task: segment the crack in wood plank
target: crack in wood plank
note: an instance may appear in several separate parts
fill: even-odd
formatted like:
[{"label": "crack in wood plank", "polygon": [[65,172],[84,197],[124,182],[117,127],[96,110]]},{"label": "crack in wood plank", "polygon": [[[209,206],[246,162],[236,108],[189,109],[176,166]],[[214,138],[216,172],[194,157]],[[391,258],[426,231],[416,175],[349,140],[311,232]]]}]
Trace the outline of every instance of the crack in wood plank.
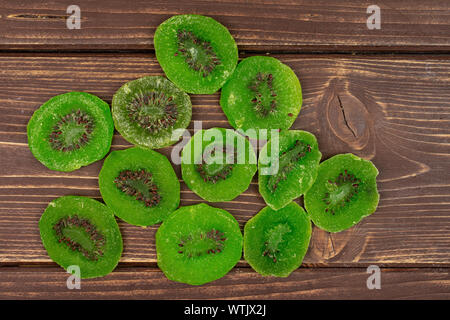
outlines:
[{"label": "crack in wood plank", "polygon": [[28,20],[66,20],[69,15],[60,15],[40,14],[11,14],[7,16],[7,19]]},{"label": "crack in wood plank", "polygon": [[347,120],[347,119],[344,107],[342,103],[339,95],[337,95],[337,100],[338,98],[340,108],[343,115],[344,122],[347,128],[348,128],[355,138],[356,138],[356,135],[354,131],[349,124]]}]

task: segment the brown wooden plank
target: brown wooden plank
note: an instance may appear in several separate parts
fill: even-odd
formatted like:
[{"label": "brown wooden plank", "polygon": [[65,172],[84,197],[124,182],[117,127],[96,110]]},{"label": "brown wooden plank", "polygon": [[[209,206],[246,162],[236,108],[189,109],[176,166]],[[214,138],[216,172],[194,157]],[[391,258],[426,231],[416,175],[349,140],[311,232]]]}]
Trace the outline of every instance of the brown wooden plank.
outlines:
[{"label": "brown wooden plank", "polygon": [[[392,0],[382,0],[375,2],[381,9],[381,30],[371,30],[367,28],[366,21],[369,16],[366,12],[368,6],[375,3],[345,0],[319,1],[315,0],[245,1],[212,1],[150,1],[140,0],[124,6],[124,2],[119,0],[93,1],[30,1],[0,0],[0,50],[20,49],[24,50],[153,50],[153,35],[156,28],[162,21],[175,14],[195,13],[211,16],[227,26],[237,42],[240,50],[288,52],[323,51],[411,51],[450,52],[450,33],[449,2],[445,0],[414,1]],[[76,3],[81,9],[81,30],[71,30],[66,27],[66,7]]]},{"label": "brown wooden plank", "polygon": [[364,268],[301,268],[286,278],[263,277],[248,268],[236,268],[224,277],[216,281],[200,286],[191,286],[170,281],[156,268],[119,268],[105,278],[81,280],[81,290],[68,290],[66,284],[69,275],[59,268],[0,268],[0,299],[190,299],[323,299],[450,299],[450,278],[449,269],[437,269],[423,268],[415,269],[391,268],[381,269],[381,289],[368,290],[366,282],[369,275]]},{"label": "brown wooden plank", "polygon": [[[399,57],[354,57],[334,55],[315,57],[307,55],[282,55],[277,57],[292,67],[300,78],[303,86],[304,105],[293,128],[311,131],[318,137],[320,148],[325,158],[338,153],[351,152],[374,161],[380,172],[378,180],[381,199],[378,211],[350,230],[332,235],[315,228],[310,248],[304,262],[308,265],[344,266],[375,263],[382,265],[433,266],[450,266],[450,178],[450,62],[448,57],[409,56]],[[40,56],[11,54],[0,56],[0,201],[0,264],[51,263],[40,241],[37,223],[48,202],[57,197],[71,194],[88,196],[100,199],[97,182],[101,161],[71,173],[52,172],[35,160],[27,147],[26,125],[34,110],[52,96],[68,91],[88,91],[110,102],[113,94],[124,82],[146,75],[162,74],[153,55],[118,55],[114,54],[92,55],[65,55],[45,54]],[[155,265],[154,233],[157,227],[141,228],[121,223],[125,247],[121,262],[125,264]],[[218,103],[219,95],[193,95],[193,120],[203,120],[204,129],[216,126],[230,127]],[[249,189],[232,202],[212,204],[229,210],[242,225],[263,207],[264,203],[257,190],[256,177]],[[181,206],[202,202],[200,198],[195,195],[182,183]],[[113,149],[126,148],[129,144],[116,134]],[[171,147],[160,151],[169,156]],[[176,170],[180,178],[179,166]]]}]

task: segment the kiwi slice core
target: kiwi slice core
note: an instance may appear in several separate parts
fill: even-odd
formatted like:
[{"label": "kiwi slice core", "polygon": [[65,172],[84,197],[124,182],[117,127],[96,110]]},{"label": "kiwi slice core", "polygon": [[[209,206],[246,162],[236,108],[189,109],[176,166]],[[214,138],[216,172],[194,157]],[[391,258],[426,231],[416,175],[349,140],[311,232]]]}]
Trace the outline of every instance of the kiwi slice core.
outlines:
[{"label": "kiwi slice core", "polygon": [[327,205],[325,212],[329,212],[334,215],[335,211],[337,207],[344,207],[346,203],[350,202],[354,196],[358,193],[360,181],[356,176],[350,173],[344,168],[344,172],[342,172],[334,179],[327,181],[328,186],[326,187],[329,191],[324,194],[323,202]]},{"label": "kiwi slice core", "polygon": [[65,152],[80,148],[89,142],[95,123],[88,113],[78,109],[67,114],[59,120],[53,128],[53,130],[50,134],[49,141],[53,149]]},{"label": "kiwi slice core", "polygon": [[275,226],[267,230],[267,239],[264,245],[264,250],[262,254],[263,256],[267,256],[268,258],[272,259],[275,264],[277,261],[277,256],[280,251],[280,247],[286,239],[286,235],[292,231],[288,223],[280,223]]},{"label": "kiwi slice core", "polygon": [[[206,183],[210,183],[214,184],[221,180],[225,180],[232,174],[234,158],[237,152],[232,151],[228,153],[226,150],[228,146],[224,148],[220,146],[215,146],[213,143],[207,146],[212,147],[210,152],[205,155],[205,152],[201,164],[196,164],[195,167],[196,170],[200,175]],[[220,162],[214,161],[210,158],[217,156],[222,160]],[[233,149],[231,146],[231,150]]]},{"label": "kiwi slice core", "polygon": [[293,146],[288,149],[280,154],[279,163],[279,169],[277,173],[270,176],[267,182],[267,186],[270,191],[275,192],[278,187],[279,183],[286,180],[288,176],[294,169],[296,164],[301,158],[305,156],[307,152],[311,152],[312,148],[311,145],[305,143],[300,140],[295,140]]},{"label": "kiwi slice core", "polygon": [[276,98],[277,94],[273,87],[273,77],[272,73],[263,73],[259,72],[253,80],[248,87],[253,93],[254,97],[251,101],[257,114],[261,117],[267,117],[271,113],[275,112],[277,103]]},{"label": "kiwi slice core", "polygon": [[146,207],[152,207],[158,205],[161,199],[161,196],[158,192],[158,186],[154,183],[152,174],[144,169],[138,169],[136,170],[124,170],[120,172],[114,181],[116,187],[124,193],[128,195],[133,196],[135,199],[144,203]]},{"label": "kiwi slice core", "polygon": [[204,256],[205,255],[219,253],[223,250],[226,239],[223,232],[213,229],[206,232],[202,232],[202,231],[185,236],[180,237],[178,246],[180,247],[178,253],[183,255],[188,258]]},{"label": "kiwi slice core", "polygon": [[199,72],[203,77],[207,77],[214,69],[218,65],[220,64],[220,61],[216,55],[209,41],[204,40],[200,39],[191,31],[183,30],[179,30],[177,34],[178,40],[178,50],[184,57],[186,62],[190,67],[192,69]]},{"label": "kiwi slice core", "polygon": [[177,109],[172,97],[168,97],[163,92],[149,91],[144,93],[141,91],[135,95],[132,99],[126,106],[130,121],[134,122],[143,129],[151,133],[156,133],[172,126],[176,123],[178,115]]},{"label": "kiwi slice core", "polygon": [[103,256],[103,252],[102,252],[105,242],[104,236],[97,229],[88,219],[84,219],[75,215],[70,217],[68,216],[62,218],[52,227],[55,231],[58,241],[66,244],[69,248],[80,252],[89,260],[98,260],[99,257]]}]

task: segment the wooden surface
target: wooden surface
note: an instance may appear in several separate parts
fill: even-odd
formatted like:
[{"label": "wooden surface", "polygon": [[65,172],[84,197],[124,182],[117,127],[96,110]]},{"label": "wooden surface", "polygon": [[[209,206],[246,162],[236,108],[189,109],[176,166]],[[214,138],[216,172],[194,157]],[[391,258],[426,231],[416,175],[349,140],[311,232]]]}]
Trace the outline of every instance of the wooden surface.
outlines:
[{"label": "wooden surface", "polygon": [[[333,0],[274,0],[252,1],[229,0],[189,1],[184,0],[156,1],[135,0],[129,5],[120,0],[98,1],[80,1],[64,0],[51,2],[43,1],[32,1],[2,0],[0,8],[0,26],[3,38],[0,38],[0,49],[45,50],[63,49],[68,50],[145,50],[153,48],[153,35],[157,26],[172,15],[190,13],[201,14],[211,16],[227,26],[236,40],[241,51],[245,50],[278,52],[335,51],[430,51],[450,52],[449,30],[450,26],[449,11],[450,3],[446,0],[409,1],[401,0],[365,1]],[[382,30],[370,30],[366,27],[367,7],[373,4],[378,5],[382,11]],[[73,31],[66,28],[66,7],[76,3],[81,9],[81,29]]]},{"label": "wooden surface", "polygon": [[[287,278],[277,278],[269,279],[261,277],[250,268],[234,268],[226,277],[202,286],[191,286],[172,282],[161,276],[157,269],[144,267],[136,268],[122,267],[104,278],[81,281],[81,290],[68,290],[66,286],[67,275],[58,268],[51,267],[45,268],[5,268],[0,278],[1,297],[10,299],[41,298],[44,292],[46,298],[53,299],[159,299],[163,298],[178,299],[254,299],[353,299],[441,299],[448,296],[449,275],[448,269],[426,268],[382,268],[381,290],[368,290],[366,286],[367,274],[365,268],[303,268],[294,272]],[[25,282],[28,285],[25,292],[23,287]]]},{"label": "wooden surface", "polygon": [[[382,1],[382,29],[369,31],[365,24],[367,3],[344,1],[321,1],[261,2],[186,2],[162,3],[138,1],[132,8],[124,8],[123,2],[111,1],[104,5],[79,1],[83,17],[81,30],[67,30],[64,22],[66,2],[0,1],[0,157],[0,298],[211,298],[271,298],[275,299],[328,298],[362,298],[385,299],[450,299],[450,63],[450,37],[448,1],[414,2],[414,6],[405,1]],[[89,196],[100,200],[97,177],[102,161],[71,173],[51,172],[34,159],[27,146],[26,125],[33,111],[52,96],[69,91],[88,91],[110,103],[113,94],[123,83],[145,75],[163,74],[152,51],[152,36],[157,25],[172,14],[188,12],[211,15],[227,26],[238,42],[241,57],[268,52],[293,68],[302,83],[304,102],[299,116],[292,128],[310,131],[317,136],[324,159],[338,153],[351,152],[373,161],[379,170],[378,184],[381,197],[378,211],[349,230],[332,235],[314,227],[310,248],[301,268],[285,279],[260,277],[242,260],[235,269],[222,279],[198,288],[168,281],[156,267],[154,237],[156,227],[138,228],[119,221],[124,240],[124,253],[117,270],[105,278],[82,281],[82,291],[68,290],[65,286],[66,274],[49,259],[41,243],[37,223],[48,202],[57,197],[71,194]],[[227,210],[237,218],[241,226],[264,206],[255,178],[249,189],[232,202],[211,204]],[[214,95],[193,95],[193,120],[203,120],[203,127],[230,127],[218,103],[218,93]],[[373,264],[382,267],[382,290],[368,290],[366,267]],[[181,206],[203,202],[182,181]],[[129,144],[116,133],[111,150],[127,148]],[[158,150],[168,156],[172,148]],[[174,168],[181,179],[179,166]]]}]

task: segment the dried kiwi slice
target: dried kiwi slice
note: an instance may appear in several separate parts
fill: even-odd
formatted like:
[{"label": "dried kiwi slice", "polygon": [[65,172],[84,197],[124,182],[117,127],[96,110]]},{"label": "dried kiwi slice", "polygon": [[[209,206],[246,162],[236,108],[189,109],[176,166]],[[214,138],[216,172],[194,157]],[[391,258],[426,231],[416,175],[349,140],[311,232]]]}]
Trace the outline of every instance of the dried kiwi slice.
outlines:
[{"label": "dried kiwi slice", "polygon": [[315,136],[309,132],[298,130],[283,130],[263,147],[260,153],[258,164],[258,170],[259,190],[265,201],[272,209],[277,210],[283,207],[306,192],[312,185],[316,179],[321,156]]},{"label": "dried kiwi slice", "polygon": [[182,152],[182,162],[181,166],[183,179],[189,188],[202,198],[210,202],[228,201],[232,200],[243,192],[248,188],[257,169],[255,152],[247,139],[239,134],[230,129],[218,128],[213,128],[206,130],[201,130],[196,133],[184,148]]},{"label": "dried kiwi slice", "polygon": [[64,171],[68,172],[90,164],[103,158],[110,149],[114,130],[110,109],[108,104],[94,95],[82,92],[70,92],[53,97],[36,110],[28,123],[27,130],[29,148],[35,157],[44,165],[51,170]]},{"label": "dried kiwi slice", "polygon": [[315,225],[324,230],[331,232],[338,232],[349,228],[356,224],[363,218],[371,214],[376,210],[379,199],[379,195],[377,190],[376,177],[378,174],[378,170],[370,161],[362,159],[352,154],[341,154],[332,157],[320,164],[316,181],[310,189],[305,193],[305,207]]},{"label": "dried kiwi slice", "polygon": [[99,175],[99,185],[101,194],[105,202],[114,212],[118,217],[131,224],[141,226],[148,226],[161,222],[178,207],[180,200],[180,183],[168,159],[163,155],[155,151],[138,147],[134,147],[125,150],[113,151],[105,160]]},{"label": "dried kiwi slice", "polygon": [[200,204],[179,208],[164,221],[156,233],[157,264],[169,280],[195,285],[200,285],[221,278],[232,269],[241,258],[243,238],[237,221],[231,214],[222,209],[212,207],[206,204]]},{"label": "dried kiwi slice", "polygon": [[311,236],[311,222],[305,211],[296,202],[291,202],[282,209],[275,211],[269,207],[265,207],[256,215],[247,222],[244,228],[244,257],[254,270],[264,276],[270,276],[287,277],[289,274],[300,266],[307,251]]},{"label": "dried kiwi slice", "polygon": [[188,14],[174,16],[163,22],[157,29],[154,36],[154,43],[157,59],[168,78],[186,92],[197,94],[211,94],[220,89],[235,69],[238,59],[238,51],[236,43],[227,28],[212,18],[199,15]]},{"label": "dried kiwi slice", "polygon": [[158,76],[147,76],[129,82],[123,85],[114,95],[112,102],[112,114],[115,126],[121,135],[128,141],[136,145],[153,149],[161,148],[172,144],[178,141],[182,134],[182,130],[174,131],[177,129],[186,129],[190,122],[192,111],[192,105],[189,96],[164,77]]},{"label": "dried kiwi slice", "polygon": [[286,129],[290,128],[300,111],[302,103],[302,95],[301,86],[299,80],[292,69],[275,58],[266,56],[254,56],[242,60],[231,77],[223,87],[221,93],[220,104],[229,122],[234,128],[243,130],[254,129]]},{"label": "dried kiwi slice", "polygon": [[103,204],[90,198],[78,196],[64,196],[51,201],[39,220],[40,233],[43,244],[51,259],[65,269],[72,265],[80,267],[80,278],[91,278],[105,276],[115,268],[121,256],[123,247],[122,238],[118,225],[111,210]]}]

